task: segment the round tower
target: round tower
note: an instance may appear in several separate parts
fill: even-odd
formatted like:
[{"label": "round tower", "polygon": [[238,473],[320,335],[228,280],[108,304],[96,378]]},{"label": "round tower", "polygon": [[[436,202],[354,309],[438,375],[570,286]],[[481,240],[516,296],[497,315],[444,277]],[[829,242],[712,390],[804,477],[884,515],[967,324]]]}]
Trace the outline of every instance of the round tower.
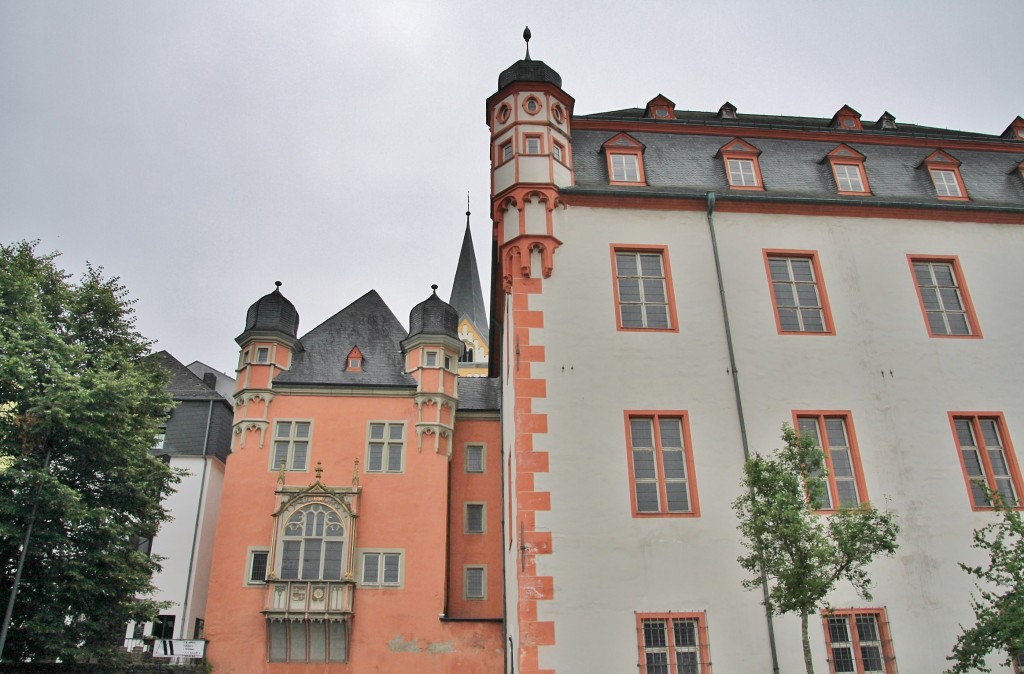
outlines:
[{"label": "round tower", "polygon": [[526,56],[499,74],[497,92],[487,99],[487,122],[491,131],[492,175],[492,207],[496,241],[499,247],[504,289],[509,293],[513,277],[549,277],[553,268],[553,253],[560,243],[553,234],[552,213],[558,202],[558,189],[573,185],[572,154],[570,143],[574,99],[561,89],[561,76],[544,62],[531,59],[529,50],[530,32],[528,26],[523,35],[526,45]]},{"label": "round tower", "polygon": [[435,452],[451,455],[451,442],[458,399],[457,387],[458,363],[463,347],[458,335],[459,312],[436,295],[437,285],[431,285],[433,294],[410,310],[410,334],[402,343],[407,372],[415,378],[417,385],[414,401],[418,411],[418,419],[416,425],[418,447],[422,448],[425,435],[429,443],[432,439]]}]

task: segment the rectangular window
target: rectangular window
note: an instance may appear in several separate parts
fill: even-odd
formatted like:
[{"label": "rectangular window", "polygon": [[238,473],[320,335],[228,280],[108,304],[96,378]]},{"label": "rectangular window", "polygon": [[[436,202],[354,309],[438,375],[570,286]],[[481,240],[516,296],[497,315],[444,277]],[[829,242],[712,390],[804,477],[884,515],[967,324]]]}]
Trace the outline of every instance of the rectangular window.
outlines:
[{"label": "rectangular window", "polygon": [[425,351],[425,367],[437,367],[438,357],[437,352],[433,351]]},{"label": "rectangular window", "polygon": [[860,610],[837,610],[823,615],[827,651],[829,655],[830,673],[835,674],[855,673],[860,674],[894,674],[896,670],[891,641],[884,609],[874,609]]},{"label": "rectangular window", "polygon": [[641,674],[710,674],[712,670],[708,644],[705,613],[671,613],[667,614],[637,614],[638,645],[640,658],[639,666]]},{"label": "rectangular window", "polygon": [[256,363],[264,364],[269,362],[269,348],[265,347],[258,347],[256,351]]},{"label": "rectangular window", "polygon": [[946,197],[961,198],[963,195],[958,182],[956,172],[951,170],[931,169],[930,174],[939,197]]},{"label": "rectangular window", "polygon": [[562,145],[554,141],[552,149],[552,155],[554,159],[560,162],[563,162],[564,149]]},{"label": "rectangular window", "polygon": [[246,578],[246,583],[250,585],[265,585],[268,569],[269,553],[269,549],[250,549],[249,556],[248,572]]},{"label": "rectangular window", "polygon": [[696,485],[694,477],[693,458],[689,445],[689,434],[685,412],[651,412],[627,411],[626,415],[629,459],[628,467],[633,495],[633,516],[658,515],[699,515]]},{"label": "rectangular window", "polygon": [[158,450],[163,449],[165,444],[166,436],[166,429],[161,428],[159,433],[155,434],[152,444],[151,449]]},{"label": "rectangular window", "polygon": [[464,532],[468,534],[480,534],[485,533],[485,503],[466,503],[464,514]]},{"label": "rectangular window", "polygon": [[465,473],[484,473],[485,463],[484,464],[485,449],[483,445],[467,445],[465,449]]},{"label": "rectangular window", "polygon": [[839,191],[846,192],[862,193],[866,191],[865,189],[860,166],[849,164],[834,164],[833,167]]},{"label": "rectangular window", "polygon": [[280,470],[283,466],[285,470],[294,471],[306,471],[308,463],[309,445],[311,430],[311,422],[305,421],[277,421],[275,425],[274,440],[274,450],[272,455],[271,470]]},{"label": "rectangular window", "polygon": [[640,182],[639,172],[638,157],[634,154],[611,154],[610,161],[612,172],[612,182]]},{"label": "rectangular window", "polygon": [[268,661],[273,662],[347,662],[347,625],[344,621],[304,620],[290,619],[292,620],[268,620]]},{"label": "rectangular window", "polygon": [[370,423],[366,462],[366,472],[402,473],[404,469],[404,422],[381,422],[377,423]]},{"label": "rectangular window", "polygon": [[620,329],[675,330],[675,311],[666,251],[662,248],[649,248],[638,250],[618,250],[613,247],[613,259],[615,271],[615,291]]},{"label": "rectangular window", "polygon": [[727,159],[729,183],[731,186],[750,187],[754,187],[758,186],[757,175],[755,170],[754,161],[751,159]]},{"label": "rectangular window", "polygon": [[772,299],[779,333],[834,334],[834,330],[816,253],[808,251],[780,252],[766,250],[764,254],[772,293]]},{"label": "rectangular window", "polygon": [[526,154],[541,154],[541,136],[528,136],[525,137],[525,142]]},{"label": "rectangular window", "polygon": [[985,493],[985,487],[992,492],[998,492],[1007,504],[1017,507],[1022,491],[1021,478],[1015,454],[1006,432],[1003,417],[998,413],[975,414],[969,413],[951,413],[950,415],[961,464],[974,510],[992,508],[992,503]]},{"label": "rectangular window", "polygon": [[[1024,674],[1024,652],[1016,654],[1013,659],[1014,670],[1015,674]],[[1020,133],[1024,134],[1024,129]]]},{"label": "rectangular window", "polygon": [[922,310],[924,314],[930,337],[981,337],[980,332],[966,287],[962,282],[962,275],[957,258],[917,257],[909,257]]},{"label": "rectangular window", "polygon": [[510,141],[502,144],[499,149],[499,155],[500,159],[498,163],[504,163],[512,159],[513,155],[513,149]]},{"label": "rectangular window", "polygon": [[468,600],[482,600],[486,598],[486,567],[482,566],[466,566],[464,572],[464,598]]},{"label": "rectangular window", "polygon": [[402,583],[402,552],[374,551],[363,551],[362,556],[361,585],[383,587],[399,587]]},{"label": "rectangular window", "polygon": [[822,450],[825,458],[825,466],[828,474],[826,493],[821,495],[820,510],[834,510],[839,508],[856,507],[868,500],[858,450],[853,432],[852,420],[848,412],[818,412],[812,413],[800,411],[794,413],[799,434],[804,437],[811,437]]}]

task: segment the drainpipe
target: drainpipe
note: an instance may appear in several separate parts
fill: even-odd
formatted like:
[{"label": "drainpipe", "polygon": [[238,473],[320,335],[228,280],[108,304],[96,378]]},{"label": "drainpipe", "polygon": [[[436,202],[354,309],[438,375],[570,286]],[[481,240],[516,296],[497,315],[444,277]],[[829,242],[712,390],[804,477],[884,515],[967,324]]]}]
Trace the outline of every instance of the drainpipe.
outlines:
[{"label": "drainpipe", "polygon": [[178,639],[185,639],[187,609],[189,605],[189,599],[192,588],[193,574],[195,559],[195,553],[201,517],[205,509],[203,500],[205,491],[208,462],[207,454],[212,420],[213,400],[209,400],[208,415],[203,446],[203,466],[198,504],[193,533],[186,583],[186,589],[182,607],[182,619]]},{"label": "drainpipe", "polygon": [[[750,454],[748,438],[743,410],[739,380],[723,279],[715,226],[713,217],[715,204],[715,195],[712,190],[706,193],[707,201],[707,217],[714,258],[728,352],[729,362],[736,406],[744,460],[749,459]],[[766,606],[769,594],[766,574],[763,567],[760,571],[761,582],[772,662],[772,671],[776,674],[780,672],[772,615]]]}]

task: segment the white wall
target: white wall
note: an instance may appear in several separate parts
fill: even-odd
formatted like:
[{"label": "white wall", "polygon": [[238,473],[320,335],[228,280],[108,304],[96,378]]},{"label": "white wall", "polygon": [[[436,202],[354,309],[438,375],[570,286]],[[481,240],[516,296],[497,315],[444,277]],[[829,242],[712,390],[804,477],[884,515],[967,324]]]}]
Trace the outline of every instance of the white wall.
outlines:
[{"label": "white wall", "polygon": [[[555,554],[538,559],[538,574],[554,576],[556,601],[540,603],[540,620],[555,620],[557,646],[541,648],[541,666],[566,671],[633,671],[637,663],[635,612],[707,610],[711,655],[717,671],[769,671],[767,629],[759,593],[741,590],[742,571],[734,559],[742,552],[730,503],[738,495],[743,458],[708,227],[703,212],[633,211],[574,207],[555,211],[555,234],[563,243],[556,253],[554,273],[530,307],[545,310],[544,329],[533,331],[531,343],[545,346],[547,362],[534,366],[535,376],[547,378],[547,399],[534,401],[534,411],[548,414],[549,434],[534,440],[550,453],[550,473],[537,476],[537,489],[552,491],[552,511],[538,514],[538,529],[553,531]],[[1019,343],[1024,268],[1015,260],[1024,243],[1021,227],[939,222],[718,213],[716,220],[750,444],[754,452],[777,448],[780,425],[797,409],[851,410],[870,500],[898,512],[903,531],[898,555],[874,563],[875,599],[867,603],[840,587],[831,599],[837,607],[887,607],[897,664],[903,672],[939,672],[962,624],[970,624],[969,579],[956,564],[978,558],[969,548],[971,530],[991,520],[990,514],[972,512],[947,415],[949,411],[1003,411],[1010,437],[1024,444],[1024,406],[1019,391],[1024,372]],[[700,518],[632,518],[623,410],[688,410],[701,512]],[[677,334],[616,331],[611,244],[667,244],[680,329]],[[778,335],[761,249],[817,250],[836,328],[836,336]],[[929,339],[907,260],[909,254],[958,255],[984,339]],[[802,671],[798,622],[788,618],[775,621],[782,671]],[[816,666],[828,666],[820,620],[810,629]]]}]

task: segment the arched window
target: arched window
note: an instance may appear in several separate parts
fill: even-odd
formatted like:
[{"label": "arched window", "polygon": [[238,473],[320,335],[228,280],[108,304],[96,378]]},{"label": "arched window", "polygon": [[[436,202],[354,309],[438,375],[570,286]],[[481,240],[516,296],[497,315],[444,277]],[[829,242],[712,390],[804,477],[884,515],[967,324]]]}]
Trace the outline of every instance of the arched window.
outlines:
[{"label": "arched window", "polygon": [[459,362],[470,363],[474,362],[474,350],[466,343],[464,343],[464,348],[461,356]]},{"label": "arched window", "polygon": [[282,551],[280,579],[285,580],[340,580],[342,576],[343,552],[345,530],[337,511],[320,504],[311,504],[298,509],[288,517],[282,532]]}]

